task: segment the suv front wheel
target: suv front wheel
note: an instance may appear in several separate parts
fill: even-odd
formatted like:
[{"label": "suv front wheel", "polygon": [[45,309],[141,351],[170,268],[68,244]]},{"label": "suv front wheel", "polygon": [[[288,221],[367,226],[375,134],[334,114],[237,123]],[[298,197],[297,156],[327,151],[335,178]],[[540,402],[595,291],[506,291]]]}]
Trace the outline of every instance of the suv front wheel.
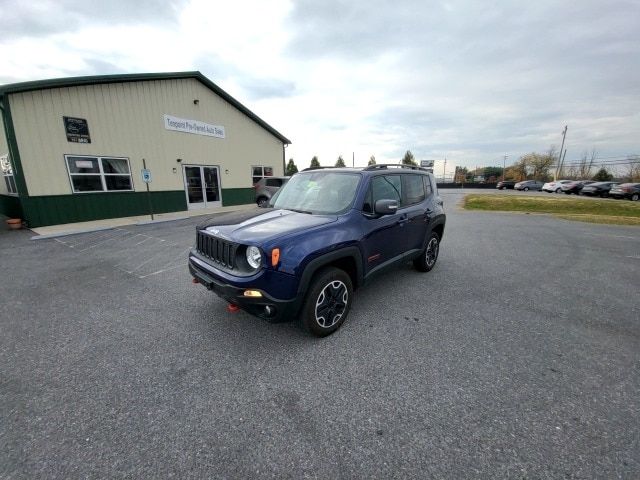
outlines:
[{"label": "suv front wheel", "polygon": [[336,331],[346,319],[352,302],[353,290],[351,279],[347,273],[340,269],[333,267],[328,267],[318,272],[314,277],[307,294],[301,313],[300,321],[305,329],[315,336],[324,337]]},{"label": "suv front wheel", "polygon": [[419,257],[414,260],[413,263],[416,269],[422,272],[428,272],[435,266],[439,251],[439,245],[440,237],[436,232],[432,232],[430,235],[425,248],[422,252]]}]

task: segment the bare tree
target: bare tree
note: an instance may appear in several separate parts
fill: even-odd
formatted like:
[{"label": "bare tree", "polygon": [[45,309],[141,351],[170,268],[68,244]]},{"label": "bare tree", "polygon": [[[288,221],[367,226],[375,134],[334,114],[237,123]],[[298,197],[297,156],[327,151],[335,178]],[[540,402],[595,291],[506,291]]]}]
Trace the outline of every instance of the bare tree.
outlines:
[{"label": "bare tree", "polygon": [[522,170],[526,173],[526,177],[530,176],[534,179],[539,180],[546,180],[549,176],[549,170],[556,161],[555,152],[555,148],[551,147],[547,153],[543,154],[533,152],[523,156],[518,163],[523,163]]},{"label": "bare tree", "polygon": [[579,163],[577,170],[577,177],[580,179],[587,179],[591,177],[591,173],[593,166],[594,162],[597,157],[597,152],[595,148],[592,148],[591,152],[585,151],[582,156]]},{"label": "bare tree", "polygon": [[371,155],[371,156],[368,162],[368,166],[375,165],[376,165],[376,160],[374,155]]},{"label": "bare tree", "polygon": [[640,155],[631,155],[626,158],[629,162],[624,173],[624,178],[629,182],[640,182]]}]

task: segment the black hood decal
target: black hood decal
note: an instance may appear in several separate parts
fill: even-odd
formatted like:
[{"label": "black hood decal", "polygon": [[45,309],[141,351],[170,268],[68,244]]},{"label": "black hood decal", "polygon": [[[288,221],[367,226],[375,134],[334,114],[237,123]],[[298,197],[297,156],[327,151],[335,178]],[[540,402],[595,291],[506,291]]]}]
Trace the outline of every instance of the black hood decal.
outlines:
[{"label": "black hood decal", "polygon": [[255,206],[257,207],[251,209],[219,214],[207,217],[197,225],[196,229],[201,230],[211,226],[234,225],[241,223],[247,220],[264,214],[274,210],[270,208],[263,208]]}]

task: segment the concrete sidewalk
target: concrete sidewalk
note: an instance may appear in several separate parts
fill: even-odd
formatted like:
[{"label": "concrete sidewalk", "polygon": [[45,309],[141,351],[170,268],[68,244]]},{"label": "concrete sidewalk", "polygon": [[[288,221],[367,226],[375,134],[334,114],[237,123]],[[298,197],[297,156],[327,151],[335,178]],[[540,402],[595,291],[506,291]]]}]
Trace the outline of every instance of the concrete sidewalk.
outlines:
[{"label": "concrete sidewalk", "polygon": [[40,227],[30,229],[38,235],[32,237],[32,240],[42,239],[109,229],[119,227],[131,225],[141,225],[171,221],[184,219],[196,216],[203,216],[234,211],[250,209],[257,206],[253,204],[238,205],[234,206],[192,210],[158,214],[154,214],[154,220],[151,220],[150,215],[146,215],[98,220],[85,222],[72,223]]}]

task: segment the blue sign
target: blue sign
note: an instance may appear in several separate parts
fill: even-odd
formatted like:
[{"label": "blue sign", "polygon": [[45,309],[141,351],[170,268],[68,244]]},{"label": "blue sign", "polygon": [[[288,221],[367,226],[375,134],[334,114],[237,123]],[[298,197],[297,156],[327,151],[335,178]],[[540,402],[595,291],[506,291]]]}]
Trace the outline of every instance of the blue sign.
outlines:
[{"label": "blue sign", "polygon": [[148,169],[142,169],[141,172],[142,177],[142,181],[145,183],[151,183],[152,179],[150,170]]}]

